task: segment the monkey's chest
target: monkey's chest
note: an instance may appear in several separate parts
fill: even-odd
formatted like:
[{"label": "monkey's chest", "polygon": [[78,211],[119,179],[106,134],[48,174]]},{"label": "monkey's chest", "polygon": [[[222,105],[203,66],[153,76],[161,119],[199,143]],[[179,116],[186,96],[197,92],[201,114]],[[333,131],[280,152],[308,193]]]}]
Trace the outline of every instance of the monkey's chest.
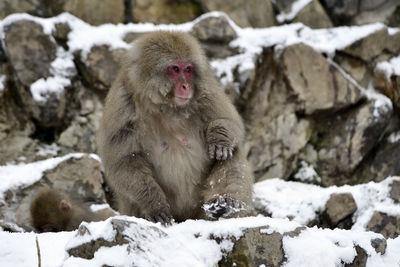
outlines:
[{"label": "monkey's chest", "polygon": [[204,142],[200,135],[184,133],[173,135],[163,135],[155,136],[154,140],[157,140],[150,146],[150,158],[154,169],[156,181],[160,184],[167,196],[171,205],[175,210],[184,212],[194,208],[199,199],[200,187],[209,171],[211,163],[206,154]]}]

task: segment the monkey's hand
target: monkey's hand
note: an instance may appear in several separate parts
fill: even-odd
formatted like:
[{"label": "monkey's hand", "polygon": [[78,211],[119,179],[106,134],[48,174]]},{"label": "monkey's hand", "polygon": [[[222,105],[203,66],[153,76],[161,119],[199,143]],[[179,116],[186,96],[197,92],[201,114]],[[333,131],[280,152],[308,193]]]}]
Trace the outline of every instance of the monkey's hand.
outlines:
[{"label": "monkey's hand", "polygon": [[149,212],[143,217],[147,220],[155,223],[159,222],[164,225],[171,225],[172,222],[174,222],[173,216],[171,214],[169,205],[166,206],[153,212]]},{"label": "monkey's hand", "polygon": [[236,145],[235,139],[231,133],[224,126],[219,123],[212,123],[207,127],[206,134],[207,151],[211,159],[224,160],[230,159],[232,157],[234,148]]},{"label": "monkey's hand", "polygon": [[205,212],[207,217],[211,219],[217,219],[221,217],[227,217],[244,209],[245,207],[244,203],[231,197],[227,195],[218,195],[213,198],[205,203],[202,207],[203,208]]}]

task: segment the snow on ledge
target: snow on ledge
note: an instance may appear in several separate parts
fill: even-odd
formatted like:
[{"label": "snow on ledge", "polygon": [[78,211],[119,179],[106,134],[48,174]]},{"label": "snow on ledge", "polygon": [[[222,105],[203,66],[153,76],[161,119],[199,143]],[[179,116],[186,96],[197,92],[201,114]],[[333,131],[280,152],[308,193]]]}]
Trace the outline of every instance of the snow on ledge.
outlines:
[{"label": "snow on ledge", "polygon": [[74,153],[60,157],[52,158],[27,164],[23,163],[15,165],[0,166],[0,200],[4,199],[4,193],[8,190],[14,190],[21,187],[26,187],[40,180],[42,176],[45,171],[56,167],[60,163],[71,158],[80,158],[86,154],[80,153]]},{"label": "snow on ledge", "polygon": [[306,6],[313,1],[311,0],[298,0],[294,2],[293,2],[291,6],[291,9],[289,13],[281,13],[275,17],[279,23],[282,23],[286,21],[290,21],[294,19],[299,12]]},{"label": "snow on ledge", "polygon": [[376,71],[378,71],[385,74],[387,81],[389,81],[391,80],[391,76],[396,75],[396,76],[400,76],[400,56],[392,58],[388,61],[379,62],[376,66]]},{"label": "snow on ledge", "polygon": [[353,196],[357,205],[357,210],[353,216],[354,225],[351,230],[364,230],[374,211],[379,211],[387,213],[394,216],[400,216],[400,206],[393,201],[389,196],[390,184],[395,180],[400,181],[400,177],[390,177],[379,183],[371,182],[353,186],[346,185],[338,187],[334,186],[325,188],[319,186],[295,182],[289,182],[279,179],[271,179],[256,183],[254,186],[254,193],[253,200],[257,208],[261,210],[265,210],[275,218],[284,218],[291,217],[295,221],[303,225],[305,225],[323,211],[328,200],[332,193],[351,193]]}]

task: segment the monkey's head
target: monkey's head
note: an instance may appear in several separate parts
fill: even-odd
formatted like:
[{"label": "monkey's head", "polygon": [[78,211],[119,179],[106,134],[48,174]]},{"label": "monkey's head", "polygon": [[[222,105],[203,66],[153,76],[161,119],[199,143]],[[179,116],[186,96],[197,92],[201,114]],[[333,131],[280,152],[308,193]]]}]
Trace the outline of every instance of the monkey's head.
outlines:
[{"label": "monkey's head", "polygon": [[194,38],[188,34],[180,32],[154,32],[142,36],[135,42],[130,54],[129,62],[127,62],[128,72],[128,78],[135,92],[142,101],[149,101],[157,106],[164,105],[180,109],[187,107],[189,103],[195,101],[201,90],[202,80],[208,70],[207,61],[199,44]]},{"label": "monkey's head", "polygon": [[38,194],[34,199],[31,204],[30,209],[32,224],[38,232],[55,232],[67,230],[67,226],[71,217],[72,209],[71,203],[69,199],[66,195],[59,191],[51,189],[45,189]]}]

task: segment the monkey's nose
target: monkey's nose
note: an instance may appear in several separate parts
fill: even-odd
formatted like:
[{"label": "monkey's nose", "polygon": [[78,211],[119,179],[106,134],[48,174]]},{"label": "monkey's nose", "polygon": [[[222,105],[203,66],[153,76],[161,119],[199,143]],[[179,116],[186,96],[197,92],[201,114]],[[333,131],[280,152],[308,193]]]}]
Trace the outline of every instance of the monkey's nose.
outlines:
[{"label": "monkey's nose", "polygon": [[183,90],[186,90],[187,88],[187,87],[184,83],[182,86]]}]

